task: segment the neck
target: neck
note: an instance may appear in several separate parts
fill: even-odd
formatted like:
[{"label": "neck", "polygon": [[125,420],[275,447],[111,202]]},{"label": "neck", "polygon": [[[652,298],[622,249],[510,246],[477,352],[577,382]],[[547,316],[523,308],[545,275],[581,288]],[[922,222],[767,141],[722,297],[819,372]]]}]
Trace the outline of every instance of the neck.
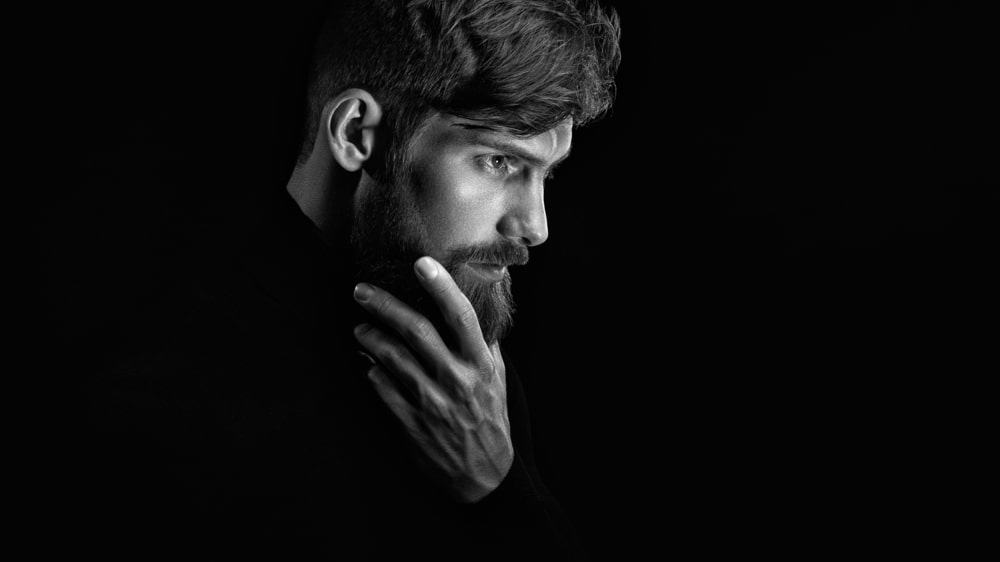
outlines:
[{"label": "neck", "polygon": [[295,168],[285,188],[298,205],[301,210],[315,225],[324,241],[331,246],[340,246],[346,243],[349,235],[350,213],[353,189],[348,185],[353,178],[335,164],[331,158],[321,158],[314,153],[305,163]]}]

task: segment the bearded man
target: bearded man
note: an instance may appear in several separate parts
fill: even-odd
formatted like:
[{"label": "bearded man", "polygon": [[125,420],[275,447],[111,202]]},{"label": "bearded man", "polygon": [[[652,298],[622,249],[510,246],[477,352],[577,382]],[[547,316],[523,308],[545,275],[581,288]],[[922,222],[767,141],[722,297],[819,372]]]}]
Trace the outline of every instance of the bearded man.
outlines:
[{"label": "bearded man", "polygon": [[528,264],[529,249],[547,240],[544,181],[571,150],[573,130],[603,113],[610,106],[613,76],[619,62],[617,17],[592,3],[566,0],[348,1],[332,10],[316,44],[309,80],[309,107],[301,154],[284,191],[274,191],[266,211],[233,252],[205,254],[204,273],[146,311],[156,328],[137,331],[131,344],[92,388],[91,413],[100,437],[95,447],[104,516],[90,539],[125,557],[203,559],[262,557],[300,559],[340,555],[348,559],[509,559],[515,556],[553,560],[581,555],[567,523],[535,470],[521,386],[499,348],[513,317],[510,267]]}]

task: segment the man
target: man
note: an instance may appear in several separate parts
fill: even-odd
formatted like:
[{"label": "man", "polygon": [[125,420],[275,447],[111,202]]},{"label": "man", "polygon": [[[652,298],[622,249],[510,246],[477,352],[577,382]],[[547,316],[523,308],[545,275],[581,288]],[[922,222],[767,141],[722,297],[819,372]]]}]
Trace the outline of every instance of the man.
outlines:
[{"label": "man", "polygon": [[399,557],[451,559],[567,558],[579,553],[573,535],[534,467],[521,385],[499,348],[513,315],[508,267],[528,263],[529,249],[547,239],[544,179],[571,152],[572,131],[607,110],[618,54],[618,20],[591,3],[570,0],[345,2],[332,11],[316,44],[309,89],[309,112],[302,152],[284,193],[276,193],[236,247],[214,247],[142,314],[129,342],[91,388],[94,500],[103,507],[87,540],[103,552],[138,558],[228,559],[236,557],[382,559]]}]

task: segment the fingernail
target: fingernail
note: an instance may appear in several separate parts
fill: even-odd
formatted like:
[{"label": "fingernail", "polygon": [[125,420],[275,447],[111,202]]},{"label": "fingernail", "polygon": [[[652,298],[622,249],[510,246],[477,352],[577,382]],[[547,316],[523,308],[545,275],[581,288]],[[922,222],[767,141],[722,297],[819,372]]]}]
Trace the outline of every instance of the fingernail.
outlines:
[{"label": "fingernail", "polygon": [[375,365],[375,361],[372,356],[362,351],[357,351],[358,355],[363,358],[372,365]]},{"label": "fingernail", "polygon": [[416,262],[416,269],[418,274],[422,277],[428,280],[432,280],[437,276],[438,270],[432,259],[428,257],[423,257]]},{"label": "fingernail", "polygon": [[374,292],[372,288],[368,285],[364,283],[361,283],[355,286],[354,293],[354,298],[360,302],[365,302],[370,299]]}]

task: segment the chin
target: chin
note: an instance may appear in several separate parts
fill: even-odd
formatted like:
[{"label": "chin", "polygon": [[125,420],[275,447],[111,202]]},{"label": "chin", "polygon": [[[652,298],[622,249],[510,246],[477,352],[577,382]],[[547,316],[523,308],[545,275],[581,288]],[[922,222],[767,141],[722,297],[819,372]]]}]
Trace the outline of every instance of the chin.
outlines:
[{"label": "chin", "polygon": [[501,278],[496,281],[485,280],[479,275],[472,271],[468,271],[469,266],[461,266],[453,274],[457,285],[469,299],[475,309],[485,341],[489,344],[502,340],[507,334],[512,326],[514,310],[514,303],[511,290],[511,281],[509,273],[505,270]]}]

